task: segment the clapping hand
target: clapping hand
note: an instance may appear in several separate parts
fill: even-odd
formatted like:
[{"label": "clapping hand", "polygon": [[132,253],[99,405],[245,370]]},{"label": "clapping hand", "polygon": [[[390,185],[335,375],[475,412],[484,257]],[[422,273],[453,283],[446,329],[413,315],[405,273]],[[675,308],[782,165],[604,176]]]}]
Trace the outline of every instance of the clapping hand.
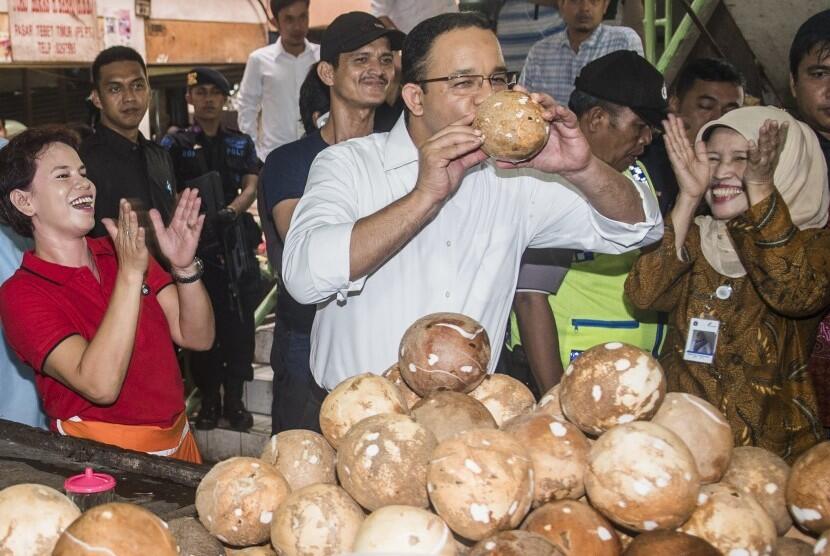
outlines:
[{"label": "clapping hand", "polygon": [[698,203],[710,185],[711,171],[707,155],[706,146],[703,141],[698,141],[693,149],[688,139],[682,119],[670,113],[664,122],[666,150],[678,183],[680,194]]},{"label": "clapping hand", "polygon": [[134,275],[137,279],[142,280],[148,266],[149,256],[145,241],[145,229],[138,224],[138,217],[127,200],[121,199],[119,209],[119,217],[117,222],[109,218],[104,218],[102,221],[114,244],[118,261],[119,271]]},{"label": "clapping hand", "polygon": [[756,192],[766,195],[770,193],[774,187],[773,177],[782,150],[786,141],[789,126],[787,122],[780,123],[773,120],[766,120],[759,130],[758,142],[752,141],[749,144],[747,166],[744,176],[744,182],[748,194]]},{"label": "clapping hand", "polygon": [[150,216],[161,253],[168,259],[174,271],[188,268],[193,263],[205,217],[199,214],[201,201],[195,188],[187,188],[181,194],[175,209],[173,217],[169,225],[165,227],[159,212],[153,208],[150,212]]},{"label": "clapping hand", "polygon": [[550,95],[539,93],[530,93],[522,87],[517,85],[513,89],[523,92],[528,93],[533,101],[539,103],[544,109],[542,116],[551,126],[548,141],[540,152],[530,160],[517,164],[501,161],[497,162],[498,167],[507,169],[521,167],[527,167],[534,168],[547,173],[560,173],[577,172],[588,167],[592,157],[592,153],[589,144],[580,129],[577,116],[564,105],[557,103]]}]

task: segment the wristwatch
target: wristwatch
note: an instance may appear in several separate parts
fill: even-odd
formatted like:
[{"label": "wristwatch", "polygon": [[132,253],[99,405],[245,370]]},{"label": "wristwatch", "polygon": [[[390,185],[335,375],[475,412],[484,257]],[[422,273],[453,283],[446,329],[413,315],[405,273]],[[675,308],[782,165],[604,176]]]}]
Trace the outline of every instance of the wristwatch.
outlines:
[{"label": "wristwatch", "polygon": [[204,265],[202,260],[198,257],[194,257],[193,263],[196,267],[196,272],[189,276],[181,276],[175,273],[176,272],[171,272],[174,281],[178,283],[185,284],[192,283],[198,281],[202,276],[204,272]]}]

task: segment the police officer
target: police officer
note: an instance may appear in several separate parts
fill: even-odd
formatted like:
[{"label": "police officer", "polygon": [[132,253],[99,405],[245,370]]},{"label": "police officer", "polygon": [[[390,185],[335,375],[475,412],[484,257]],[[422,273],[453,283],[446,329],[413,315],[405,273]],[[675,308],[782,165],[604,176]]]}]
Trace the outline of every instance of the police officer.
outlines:
[{"label": "police officer", "polygon": [[206,430],[215,428],[222,412],[233,429],[244,431],[252,426],[253,420],[242,401],[244,381],[252,380],[252,364],[254,348],[254,313],[259,291],[259,270],[255,255],[261,232],[247,210],[256,198],[258,162],[253,141],[249,136],[222,126],[220,120],[230,89],[228,80],[216,70],[199,66],[188,73],[186,99],[194,111],[194,125],[163,137],[161,144],[171,153],[179,187],[195,186],[200,189],[204,209],[207,215],[198,253],[205,266],[203,279],[213,304],[216,321],[216,340],[210,351],[192,353],[191,361],[194,379],[202,394],[202,405],[195,424],[196,428]]}]

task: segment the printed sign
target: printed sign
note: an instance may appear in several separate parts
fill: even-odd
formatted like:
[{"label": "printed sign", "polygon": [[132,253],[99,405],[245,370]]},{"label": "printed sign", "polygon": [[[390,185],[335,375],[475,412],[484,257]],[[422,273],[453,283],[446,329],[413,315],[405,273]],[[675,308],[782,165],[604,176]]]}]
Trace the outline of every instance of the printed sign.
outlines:
[{"label": "printed sign", "polygon": [[10,21],[9,28],[11,42],[12,58],[14,62],[92,62],[100,49],[98,38],[95,0],[8,0],[8,5]]}]

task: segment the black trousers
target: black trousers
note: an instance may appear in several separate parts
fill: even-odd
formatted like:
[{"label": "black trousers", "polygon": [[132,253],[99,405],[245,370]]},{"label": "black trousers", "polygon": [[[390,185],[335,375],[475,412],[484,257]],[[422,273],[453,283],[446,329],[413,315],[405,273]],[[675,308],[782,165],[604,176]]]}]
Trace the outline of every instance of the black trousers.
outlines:
[{"label": "black trousers", "polygon": [[191,368],[195,384],[202,393],[202,399],[218,401],[221,385],[225,387],[225,403],[241,401],[243,382],[252,380],[253,376],[252,362],[255,345],[254,313],[259,295],[259,277],[253,274],[243,276],[240,285],[240,296],[242,307],[241,318],[230,298],[228,286],[228,279],[223,268],[205,261],[205,271],[202,279],[213,306],[216,334],[214,343],[210,350],[202,352],[191,352]]}]

